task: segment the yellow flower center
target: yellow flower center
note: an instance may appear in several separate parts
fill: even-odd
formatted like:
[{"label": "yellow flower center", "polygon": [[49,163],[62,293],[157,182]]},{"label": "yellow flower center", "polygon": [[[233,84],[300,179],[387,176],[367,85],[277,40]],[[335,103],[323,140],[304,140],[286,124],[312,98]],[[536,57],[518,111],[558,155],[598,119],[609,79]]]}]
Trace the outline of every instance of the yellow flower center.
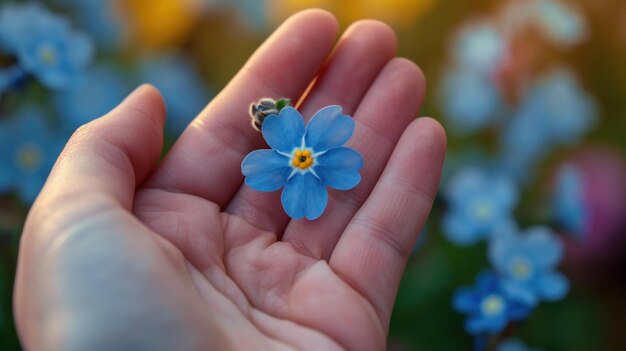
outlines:
[{"label": "yellow flower center", "polygon": [[42,161],[42,154],[40,149],[36,145],[28,143],[19,148],[17,155],[17,159],[19,167],[26,171],[33,171],[37,170],[40,166]]},{"label": "yellow flower center", "polygon": [[310,151],[308,150],[295,150],[297,151],[293,154],[294,156],[292,160],[292,166],[298,168],[302,170],[304,170],[308,168],[313,165],[314,161],[314,160]]},{"label": "yellow flower center", "polygon": [[43,62],[47,64],[51,64],[55,63],[57,59],[57,55],[56,51],[52,46],[48,45],[42,45],[39,49],[39,53]]},{"label": "yellow flower center", "polygon": [[492,209],[490,205],[488,203],[484,202],[479,202],[475,204],[474,203],[473,212],[474,216],[478,219],[484,221],[488,220],[491,218],[492,214]]},{"label": "yellow flower center", "polygon": [[502,298],[496,294],[492,294],[484,298],[481,303],[481,310],[484,315],[491,316],[498,314],[505,308],[505,304]]},{"label": "yellow flower center", "polygon": [[527,279],[531,276],[533,272],[533,268],[528,260],[522,257],[514,257],[511,261],[511,272],[514,278],[521,280]]}]

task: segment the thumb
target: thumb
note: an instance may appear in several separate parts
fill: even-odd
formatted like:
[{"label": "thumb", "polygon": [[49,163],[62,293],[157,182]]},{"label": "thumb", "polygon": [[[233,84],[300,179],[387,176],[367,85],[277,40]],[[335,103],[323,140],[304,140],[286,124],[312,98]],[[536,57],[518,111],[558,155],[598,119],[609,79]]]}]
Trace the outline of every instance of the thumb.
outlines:
[{"label": "thumb", "polygon": [[165,108],[162,97],[156,89],[149,85],[142,85],[129,95],[122,103],[109,113],[79,128],[70,139],[57,161],[40,195],[39,202],[56,199],[64,201],[78,195],[110,196],[127,209],[131,208],[136,186],[141,183],[157,162],[162,149],[163,129],[165,118]]}]

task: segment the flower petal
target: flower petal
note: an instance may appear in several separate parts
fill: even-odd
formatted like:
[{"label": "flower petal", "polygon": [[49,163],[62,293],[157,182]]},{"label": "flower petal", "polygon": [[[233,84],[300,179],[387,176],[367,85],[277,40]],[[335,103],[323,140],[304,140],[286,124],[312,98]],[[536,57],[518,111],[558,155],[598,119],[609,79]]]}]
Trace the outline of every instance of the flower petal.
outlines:
[{"label": "flower petal", "polygon": [[262,133],[268,145],[272,148],[282,152],[289,153],[295,148],[301,146],[303,137],[305,130],[304,121],[300,113],[292,107],[285,107],[280,111],[279,115],[271,115],[264,119],[262,126]]},{"label": "flower petal", "polygon": [[485,233],[480,233],[468,223],[467,219],[457,211],[451,210],[444,213],[441,225],[443,233],[447,238],[450,241],[455,245],[460,246],[468,246],[477,242],[487,234]]},{"label": "flower petal", "polygon": [[466,331],[470,334],[474,335],[484,333],[488,328],[488,320],[480,315],[472,315],[465,320],[464,327]]},{"label": "flower petal", "polygon": [[347,142],[353,134],[355,126],[354,120],[349,116],[341,114],[342,110],[341,106],[336,105],[332,105],[323,108],[316,112],[309,122],[306,128],[305,140],[305,144],[316,152],[320,152],[341,146]]},{"label": "flower petal", "polygon": [[327,191],[318,178],[309,172],[303,174],[298,172],[289,180],[282,193],[281,200],[285,211],[291,218],[298,219],[305,217],[310,220],[316,219],[322,214],[326,207],[328,200],[328,196]]},{"label": "flower petal", "polygon": [[531,307],[521,302],[513,300],[508,300],[508,314],[510,319],[514,321],[518,321],[527,318],[531,311]]},{"label": "flower petal", "polygon": [[485,177],[481,171],[475,168],[466,168],[456,173],[450,180],[445,189],[445,194],[449,201],[456,203],[464,203],[465,198],[473,197],[476,192],[476,189],[484,188]]},{"label": "flower petal", "polygon": [[569,283],[566,277],[560,273],[556,272],[548,272],[540,278],[539,282],[541,294],[544,299],[550,301],[555,301],[560,299],[565,296],[569,289]]},{"label": "flower petal", "polygon": [[508,297],[514,301],[521,303],[530,307],[534,307],[538,303],[538,299],[535,293],[527,284],[521,283],[519,281],[507,278],[502,279],[502,289],[507,293]]},{"label": "flower petal", "polygon": [[321,155],[316,160],[316,164],[314,167],[315,172],[319,177],[323,184],[332,188],[340,190],[348,190],[353,188],[360,182],[361,178],[359,170],[363,165],[363,160],[361,156],[356,150],[345,147],[341,147],[332,149]]},{"label": "flower petal", "polygon": [[517,203],[519,195],[518,191],[513,180],[509,178],[502,175],[495,175],[491,180],[491,186],[493,194],[498,198],[503,207],[509,208],[513,207]]},{"label": "flower petal", "polygon": [[527,251],[534,259],[536,265],[543,268],[546,267],[552,268],[561,260],[563,253],[563,248],[560,239],[554,235],[552,231],[547,227],[543,226],[537,226],[526,229],[525,246]]},{"label": "flower petal", "polygon": [[264,192],[276,191],[286,184],[292,169],[289,165],[289,160],[284,156],[273,150],[265,149],[260,150],[256,150],[247,155],[243,161],[241,166],[242,172],[245,177],[245,184],[258,191],[266,191]]},{"label": "flower petal", "polygon": [[497,270],[504,271],[509,261],[511,254],[511,250],[515,253],[518,249],[520,238],[518,237],[518,233],[516,225],[512,220],[508,222],[504,222],[496,226],[491,235],[488,248],[488,257],[493,266],[495,266]]},{"label": "flower petal", "polygon": [[476,309],[477,304],[477,299],[472,289],[467,287],[461,287],[454,293],[452,301],[453,307],[456,310],[460,312],[471,313]]},{"label": "flower petal", "polygon": [[67,58],[71,63],[74,67],[81,68],[85,67],[91,60],[94,54],[95,47],[93,43],[90,38],[86,35],[82,33],[74,33],[68,39],[69,44],[67,48]]}]

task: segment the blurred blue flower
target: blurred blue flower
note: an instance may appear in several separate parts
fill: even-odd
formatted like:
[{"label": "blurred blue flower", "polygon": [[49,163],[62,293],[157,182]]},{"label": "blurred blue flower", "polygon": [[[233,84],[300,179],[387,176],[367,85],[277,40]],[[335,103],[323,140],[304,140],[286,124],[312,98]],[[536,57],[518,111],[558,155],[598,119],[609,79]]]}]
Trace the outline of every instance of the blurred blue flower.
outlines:
[{"label": "blurred blue flower", "polygon": [[504,104],[502,96],[499,90],[489,76],[471,67],[467,68],[454,69],[448,72],[442,81],[440,94],[444,115],[451,130],[458,134],[470,134],[478,131],[491,124],[504,109]]},{"label": "blurred blue flower", "polygon": [[567,46],[576,44],[582,41],[587,36],[587,28],[586,23],[580,12],[571,5],[557,0],[536,0],[529,2],[533,8],[532,14],[535,20],[544,31],[547,37],[555,43]]},{"label": "blurred blue flower", "polygon": [[314,115],[306,126],[300,113],[292,107],[284,107],[278,115],[269,115],[262,123],[262,133],[271,149],[256,150],[247,155],[241,166],[246,184],[256,190],[266,192],[278,190],[284,186],[281,199],[285,212],[294,219],[305,217],[310,220],[318,218],[326,208],[328,197],[326,186],[340,190],[348,190],[354,188],[361,180],[359,172],[364,160],[357,151],[343,146],[353,134],[355,124],[351,117],[343,114],[340,106],[333,105],[321,109]]},{"label": "blurred blue flower", "polygon": [[122,71],[114,67],[106,65],[97,65],[88,70],[83,80],[80,81],[69,89],[57,92],[54,97],[54,101],[62,126],[66,131],[71,132],[82,125],[87,123],[94,119],[107,113],[120,103],[131,90],[124,80]]},{"label": "blurred blue flower", "polygon": [[469,315],[465,322],[465,328],[468,333],[474,335],[489,333],[493,334],[502,331],[510,321],[517,321],[526,318],[531,311],[529,307],[525,305],[510,299],[504,290],[502,290],[498,277],[491,271],[486,271],[479,274],[474,287],[462,287],[457,290],[453,297],[453,308],[459,312]]},{"label": "blurred blue flower", "polygon": [[458,172],[445,187],[444,194],[448,203],[448,208],[442,217],[442,231],[453,244],[465,246],[473,244],[491,234],[493,229],[502,225],[513,223],[512,213],[518,200],[518,191],[513,181],[506,177],[496,174],[488,174],[484,171],[473,168],[468,168]]},{"label": "blurred blue flower", "polygon": [[506,174],[520,182],[533,178],[535,169],[540,160],[548,154],[551,148],[551,143],[546,128],[545,123],[538,118],[539,114],[535,110],[533,105],[522,104],[514,113],[511,120],[502,133],[500,141],[500,158],[502,165],[502,169]]},{"label": "blurred blue flower", "polygon": [[67,20],[49,11],[39,4],[32,3],[24,4],[4,4],[0,10],[0,48],[4,51],[15,55],[24,71],[33,75],[43,84],[52,89],[66,88],[75,82],[81,75],[86,66],[90,63],[94,48],[89,38],[83,34],[71,31]]},{"label": "blurred blue flower", "polygon": [[106,0],[57,0],[54,2],[69,6],[73,13],[79,27],[88,33],[93,40],[97,43],[99,48],[112,49],[117,47],[121,43],[123,35],[123,23],[120,17],[115,11],[114,2]]},{"label": "blurred blue flower", "polygon": [[505,42],[495,25],[486,21],[476,23],[472,23],[461,28],[459,36],[454,44],[453,48],[457,62],[463,68],[485,75],[489,75],[499,64],[502,58],[505,48]]},{"label": "blurred blue flower", "polygon": [[541,122],[553,142],[560,145],[565,144],[573,144],[579,142],[594,125],[597,118],[597,107],[595,102],[582,88],[573,73],[567,69],[561,68],[553,71],[538,81],[529,93],[523,104],[529,104],[531,109],[536,112],[536,116]]},{"label": "blurred blue flower", "polygon": [[0,122],[0,173],[0,192],[5,193],[15,191],[24,203],[29,204],[35,199],[46,179],[66,140],[49,128],[41,111],[34,107],[28,105],[8,119]]},{"label": "blurred blue flower", "polygon": [[562,257],[562,244],[548,227],[531,227],[522,234],[513,226],[498,228],[498,232],[493,234],[489,248],[489,258],[496,271],[501,275],[503,289],[511,298],[534,307],[541,300],[554,301],[563,298],[569,289],[569,284],[567,278],[555,270],[555,266],[559,263]]},{"label": "blurred blue flower", "polygon": [[497,351],[542,351],[538,349],[532,349],[525,345],[521,340],[517,339],[506,339],[500,343],[497,349]]},{"label": "blurred blue flower", "polygon": [[140,62],[138,69],[140,83],[150,83],[157,87],[163,95],[167,108],[167,116],[166,125],[167,131],[173,135],[178,136],[211,99],[212,95],[199,78],[199,74],[189,62],[179,55],[171,53],[158,57],[152,57]]},{"label": "blurred blue flower", "polygon": [[501,159],[505,170],[519,180],[522,176],[531,174],[537,163],[555,146],[573,144],[579,142],[595,123],[597,110],[596,104],[588,94],[584,92],[571,72],[565,69],[557,69],[534,84],[525,96],[519,108],[515,111],[509,124],[505,127],[501,136]]},{"label": "blurred blue flower", "polygon": [[579,238],[586,229],[588,217],[588,210],[586,207],[584,197],[584,179],[581,171],[572,165],[565,165],[560,168],[557,174],[552,205],[556,222],[569,233]]}]

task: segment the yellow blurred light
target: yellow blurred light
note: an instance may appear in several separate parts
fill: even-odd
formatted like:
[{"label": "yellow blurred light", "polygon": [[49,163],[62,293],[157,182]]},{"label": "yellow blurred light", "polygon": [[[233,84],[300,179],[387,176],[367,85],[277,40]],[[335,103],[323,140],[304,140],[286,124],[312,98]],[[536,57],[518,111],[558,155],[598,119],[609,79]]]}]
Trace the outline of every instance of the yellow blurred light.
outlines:
[{"label": "yellow blurred light", "polygon": [[189,33],[200,18],[201,11],[198,11],[199,4],[199,0],[120,0],[119,6],[130,30],[133,43],[141,47],[152,48],[162,48],[169,47],[181,42]]},{"label": "yellow blurred light", "polygon": [[324,8],[335,14],[342,23],[349,23],[361,19],[368,18],[379,19],[392,25],[401,26],[407,26],[413,23],[417,18],[434,4],[436,0],[348,0],[339,1],[327,0],[274,0],[270,2],[273,6],[270,12],[272,16],[271,20],[275,22],[280,22],[290,15],[300,10],[313,7]]}]

